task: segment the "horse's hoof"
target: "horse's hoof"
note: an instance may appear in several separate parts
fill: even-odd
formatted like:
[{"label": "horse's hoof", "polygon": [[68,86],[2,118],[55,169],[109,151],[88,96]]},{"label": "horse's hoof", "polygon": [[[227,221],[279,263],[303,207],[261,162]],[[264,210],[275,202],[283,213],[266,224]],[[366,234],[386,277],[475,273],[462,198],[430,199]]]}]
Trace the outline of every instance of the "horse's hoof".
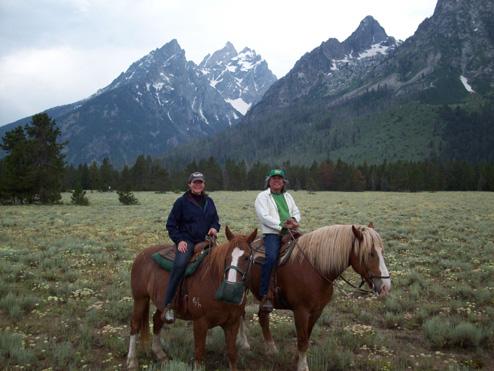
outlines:
[{"label": "horse's hoof", "polygon": [[248,343],[243,343],[238,345],[239,349],[243,351],[250,351],[251,349],[250,344]]},{"label": "horse's hoof", "polygon": [[130,370],[137,370],[138,368],[138,364],[137,359],[133,358],[134,359],[128,359],[127,362],[127,369]]},{"label": "horse's hoof", "polygon": [[267,342],[265,346],[267,356],[268,355],[275,355],[279,353],[278,349],[274,341],[270,342]]}]

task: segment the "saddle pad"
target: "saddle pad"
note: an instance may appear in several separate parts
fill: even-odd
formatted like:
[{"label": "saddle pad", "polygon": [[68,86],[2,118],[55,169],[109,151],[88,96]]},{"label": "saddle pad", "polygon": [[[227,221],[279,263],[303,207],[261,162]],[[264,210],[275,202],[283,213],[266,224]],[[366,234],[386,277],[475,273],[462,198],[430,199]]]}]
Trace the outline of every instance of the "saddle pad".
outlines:
[{"label": "saddle pad", "polygon": [[[297,239],[293,240],[290,240],[282,244],[279,255],[278,266],[281,266],[287,262],[296,244]],[[254,255],[254,262],[257,264],[263,264],[265,260],[265,250],[262,237],[253,241],[252,245],[251,245],[255,252]]]},{"label": "saddle pad", "polygon": [[[163,269],[169,272],[172,270],[176,252],[175,246],[169,246],[155,253],[151,256],[154,261]],[[209,253],[210,248],[205,248],[194,255],[187,266],[185,273],[185,277],[191,276],[195,272],[202,262],[202,261]]]}]

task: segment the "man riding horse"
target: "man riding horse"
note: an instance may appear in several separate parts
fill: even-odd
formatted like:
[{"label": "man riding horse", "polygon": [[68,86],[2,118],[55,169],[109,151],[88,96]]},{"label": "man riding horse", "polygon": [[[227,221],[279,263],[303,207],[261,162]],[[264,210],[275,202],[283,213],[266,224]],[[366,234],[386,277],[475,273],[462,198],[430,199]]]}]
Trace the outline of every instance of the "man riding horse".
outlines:
[{"label": "man riding horse", "polygon": [[215,205],[212,199],[204,192],[205,186],[205,182],[204,175],[199,172],[194,172],[189,176],[187,184],[189,190],[176,200],[170,213],[166,225],[169,235],[176,247],[176,255],[166,292],[162,320],[167,323],[172,323],[176,319],[172,307],[172,302],[178,286],[183,279],[187,265],[194,252],[194,245],[203,241],[206,235],[216,237],[220,228],[219,219]]},{"label": "man riding horse", "polygon": [[287,181],[285,171],[281,169],[273,169],[268,174],[266,178],[265,190],[259,193],[255,201],[255,208],[257,217],[260,223],[263,235],[266,259],[262,267],[261,280],[259,295],[262,299],[261,301],[260,310],[270,312],[273,310],[273,299],[272,295],[269,291],[271,276],[273,269],[276,265],[278,260],[282,235],[287,233],[288,230],[297,229],[301,218],[300,212],[292,196],[286,190]]}]

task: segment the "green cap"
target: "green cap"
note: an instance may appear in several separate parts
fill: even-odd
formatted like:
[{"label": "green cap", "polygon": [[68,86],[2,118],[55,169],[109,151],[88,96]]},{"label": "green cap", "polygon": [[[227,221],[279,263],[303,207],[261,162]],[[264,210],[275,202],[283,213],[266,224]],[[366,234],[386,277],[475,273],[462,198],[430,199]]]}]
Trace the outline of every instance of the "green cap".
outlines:
[{"label": "green cap", "polygon": [[267,176],[269,178],[273,176],[281,176],[282,178],[286,178],[286,174],[284,170],[280,169],[271,169]]}]

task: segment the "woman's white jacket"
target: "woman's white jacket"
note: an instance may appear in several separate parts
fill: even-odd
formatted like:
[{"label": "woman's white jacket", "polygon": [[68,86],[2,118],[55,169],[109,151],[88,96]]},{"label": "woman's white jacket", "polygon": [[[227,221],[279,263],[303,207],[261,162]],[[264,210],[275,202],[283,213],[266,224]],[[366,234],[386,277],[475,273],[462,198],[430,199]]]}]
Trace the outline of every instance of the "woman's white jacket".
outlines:
[{"label": "woman's white jacket", "polygon": [[[275,201],[272,196],[270,188],[267,188],[266,190],[259,193],[255,201],[255,208],[257,217],[261,225],[262,234],[279,234],[282,228],[278,211]],[[283,194],[287,203],[290,215],[292,217],[299,223],[301,218],[300,212],[294,201],[293,197],[289,193],[285,192]]]}]

